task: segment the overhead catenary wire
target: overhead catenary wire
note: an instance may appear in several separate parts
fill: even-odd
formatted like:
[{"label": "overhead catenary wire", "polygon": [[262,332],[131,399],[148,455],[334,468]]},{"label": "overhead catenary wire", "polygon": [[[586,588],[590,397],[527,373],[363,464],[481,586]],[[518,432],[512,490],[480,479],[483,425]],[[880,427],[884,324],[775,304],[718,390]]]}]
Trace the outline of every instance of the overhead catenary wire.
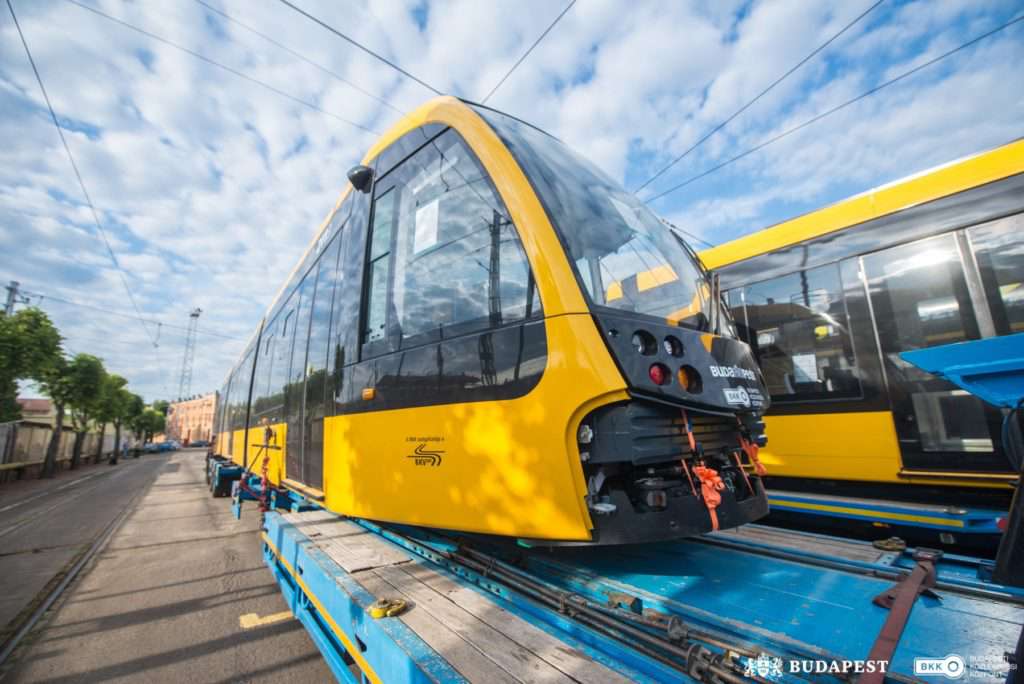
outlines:
[{"label": "overhead catenary wire", "polygon": [[[135,315],[99,306],[71,300],[57,296],[49,294],[26,290],[25,292],[30,295],[36,297],[40,297],[40,303],[44,300],[51,300],[72,306],[84,308],[101,312],[116,316],[131,318],[137,318]],[[176,325],[155,319],[149,318],[143,318],[142,320],[147,323],[165,328],[184,330],[189,329],[185,326]],[[205,330],[200,330],[198,334],[202,334],[223,339],[235,341],[246,341],[241,338],[225,335]]]},{"label": "overhead catenary wire", "polygon": [[520,65],[544,39],[548,34],[561,20],[575,4],[576,0],[572,0],[562,11],[548,26],[512,67],[511,67],[501,79],[482,100],[480,104],[485,104],[505,82]]},{"label": "overhead catenary wire", "polygon": [[118,260],[100,220],[99,216],[70,148],[51,102],[40,73],[37,67],[26,38],[19,23],[11,0],[5,0],[29,62],[46,104],[50,115],[77,180],[84,198],[90,210],[97,231],[115,268],[118,272],[125,290],[145,333],[153,344],[155,343],[142,317],[141,311],[127,280],[126,274]]},{"label": "overhead catenary wire", "polygon": [[279,0],[281,3],[327,30],[367,54],[390,67],[396,71],[426,88],[438,96],[443,95],[441,91],[407,71],[397,64],[369,48],[308,12],[297,6],[288,0]]},{"label": "overhead catenary wire", "polygon": [[296,58],[310,65],[397,113],[404,115],[406,112],[394,106],[386,100],[368,91],[325,66],[305,56],[264,33],[206,2],[205,0],[194,0],[200,5],[230,22],[259,37]]},{"label": "overhead catenary wire", "polygon": [[313,103],[290,94],[276,87],[236,69],[214,60],[168,39],[82,3],[77,0],[66,0],[70,3],[128,29],[150,38],[202,61],[225,71],[296,103],[333,118],[372,135],[379,136],[381,133],[344,117],[324,109]]},{"label": "overhead catenary wire", "polygon": [[1024,20],[1024,14],[1015,18],[948,51],[900,74],[848,100],[825,111],[758,144],[753,147],[643,201],[648,204],[689,185],[764,148],[825,118],[898,82],[963,50]]},{"label": "overhead catenary wire", "polygon": [[633,191],[638,192],[644,189],[722,129],[730,123],[786,79],[845,33],[884,2],[884,0],[877,1],[844,26],[827,40],[816,48],[741,107],[723,121],[714,127],[682,153],[675,158]]}]

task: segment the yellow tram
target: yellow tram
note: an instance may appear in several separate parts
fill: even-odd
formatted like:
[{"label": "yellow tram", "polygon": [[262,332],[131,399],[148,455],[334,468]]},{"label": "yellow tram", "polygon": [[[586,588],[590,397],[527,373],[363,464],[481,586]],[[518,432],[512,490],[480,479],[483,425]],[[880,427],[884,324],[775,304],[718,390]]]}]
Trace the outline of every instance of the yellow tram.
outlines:
[{"label": "yellow tram", "polygon": [[756,453],[765,440],[760,415],[767,406],[765,386],[749,347],[740,339],[693,252],[633,197],[550,135],[494,110],[444,96],[400,120],[349,174],[350,184],[271,306],[219,394],[216,452],[258,473],[266,464],[270,481],[322,501],[331,511],[363,518],[561,543],[624,543],[680,537],[754,521],[768,512]]},{"label": "yellow tram", "polygon": [[1024,331],[1024,141],[1017,142],[908,178],[700,253],[705,265],[717,274],[740,333],[755,348],[773,404],[766,421],[771,444],[762,455],[771,475],[771,488],[952,504],[1006,506],[1014,476],[1000,444],[1001,414],[945,381],[924,373],[899,358],[902,351]]}]

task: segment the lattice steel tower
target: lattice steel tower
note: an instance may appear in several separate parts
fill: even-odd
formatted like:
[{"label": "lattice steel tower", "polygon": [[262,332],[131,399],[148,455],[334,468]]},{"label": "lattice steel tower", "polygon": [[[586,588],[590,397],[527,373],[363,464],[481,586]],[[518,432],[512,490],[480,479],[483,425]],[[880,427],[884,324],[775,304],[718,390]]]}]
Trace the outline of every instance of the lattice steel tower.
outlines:
[{"label": "lattice steel tower", "polygon": [[178,395],[179,400],[187,398],[191,391],[192,371],[195,353],[196,335],[199,317],[202,312],[201,308],[196,308],[190,314],[189,322],[186,335],[184,354],[182,364]]}]

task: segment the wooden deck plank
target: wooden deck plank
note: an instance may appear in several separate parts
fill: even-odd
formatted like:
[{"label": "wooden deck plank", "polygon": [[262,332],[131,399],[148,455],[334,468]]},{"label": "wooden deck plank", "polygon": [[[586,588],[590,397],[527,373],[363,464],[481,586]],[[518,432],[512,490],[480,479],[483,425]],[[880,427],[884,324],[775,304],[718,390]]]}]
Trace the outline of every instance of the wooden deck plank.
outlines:
[{"label": "wooden deck plank", "polygon": [[299,529],[320,549],[377,598],[405,598],[412,606],[399,618],[425,642],[469,680],[498,684],[503,682],[572,684],[579,682],[606,682],[625,684],[628,680],[482,595],[424,564],[414,561],[408,553],[358,525],[324,510],[282,514],[284,518]]},{"label": "wooden deck plank", "polygon": [[416,603],[414,610],[426,611],[518,681],[531,684],[549,683],[572,684],[576,682],[529,650],[508,637],[501,631],[492,627],[423,582],[419,576],[438,574],[434,571],[419,565],[421,572],[410,574],[400,567],[378,568],[373,572],[394,586],[400,589]]},{"label": "wooden deck plank", "polygon": [[397,587],[378,575],[376,570],[369,570],[358,575],[358,582],[377,598],[403,598],[413,605],[398,618],[418,635],[422,640],[439,654],[456,670],[471,682],[486,682],[490,684],[516,684],[520,681],[505,671],[427,610],[416,604],[415,599],[404,591],[405,586]]},{"label": "wooden deck plank", "polygon": [[446,576],[416,563],[402,566],[405,572],[418,579],[488,625],[500,631],[509,638],[538,656],[574,680],[582,682],[607,682],[617,684],[628,684],[631,680],[607,668],[580,651],[567,645],[556,637],[503,608],[495,602],[471,588],[460,584]]},{"label": "wooden deck plank", "polygon": [[353,522],[342,519],[330,512],[318,512],[285,514],[285,519],[294,524],[312,541],[333,560],[347,572],[354,573],[373,568],[411,562],[409,555],[363,528]]}]

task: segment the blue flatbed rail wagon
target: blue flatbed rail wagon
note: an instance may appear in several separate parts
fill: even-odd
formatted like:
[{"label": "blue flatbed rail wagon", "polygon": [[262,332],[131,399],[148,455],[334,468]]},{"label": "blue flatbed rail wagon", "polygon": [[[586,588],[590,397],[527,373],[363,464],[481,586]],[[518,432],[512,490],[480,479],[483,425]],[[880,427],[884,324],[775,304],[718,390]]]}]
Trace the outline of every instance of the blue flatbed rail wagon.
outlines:
[{"label": "blue flatbed rail wagon", "polygon": [[[754,525],[684,541],[613,548],[532,549],[478,539],[448,538],[422,530],[385,526],[348,519],[302,504],[293,512],[268,512],[264,529],[264,554],[294,612],[306,627],[340,681],[364,682],[471,681],[841,681],[875,666],[866,662],[891,612],[872,600],[909,579],[919,565],[915,550],[885,551],[866,543]],[[916,659],[960,658],[974,681],[1004,681],[1009,667],[1005,654],[1015,647],[1024,619],[1024,592],[991,583],[992,562],[947,555],[936,560],[934,585],[909,611],[887,674],[889,681],[913,681]],[[392,617],[372,617],[379,601],[405,608]]]},{"label": "blue flatbed rail wagon", "polygon": [[[210,488],[219,495],[230,487],[238,510],[246,498],[263,501],[263,554],[294,614],[301,620],[340,682],[562,681],[567,682],[662,682],[819,681],[900,682],[967,675],[969,681],[1012,681],[1020,649],[1024,601],[1020,570],[1011,552],[993,561],[754,525],[678,541],[611,547],[530,548],[529,543],[377,523],[338,516],[292,490],[275,488],[227,461],[210,459]],[[1020,350],[1004,343],[999,354],[989,348],[985,359],[1005,361],[968,374],[971,378],[1017,371],[1004,360]],[[1021,516],[1015,504],[1006,538],[1014,546],[1014,521]]]}]

